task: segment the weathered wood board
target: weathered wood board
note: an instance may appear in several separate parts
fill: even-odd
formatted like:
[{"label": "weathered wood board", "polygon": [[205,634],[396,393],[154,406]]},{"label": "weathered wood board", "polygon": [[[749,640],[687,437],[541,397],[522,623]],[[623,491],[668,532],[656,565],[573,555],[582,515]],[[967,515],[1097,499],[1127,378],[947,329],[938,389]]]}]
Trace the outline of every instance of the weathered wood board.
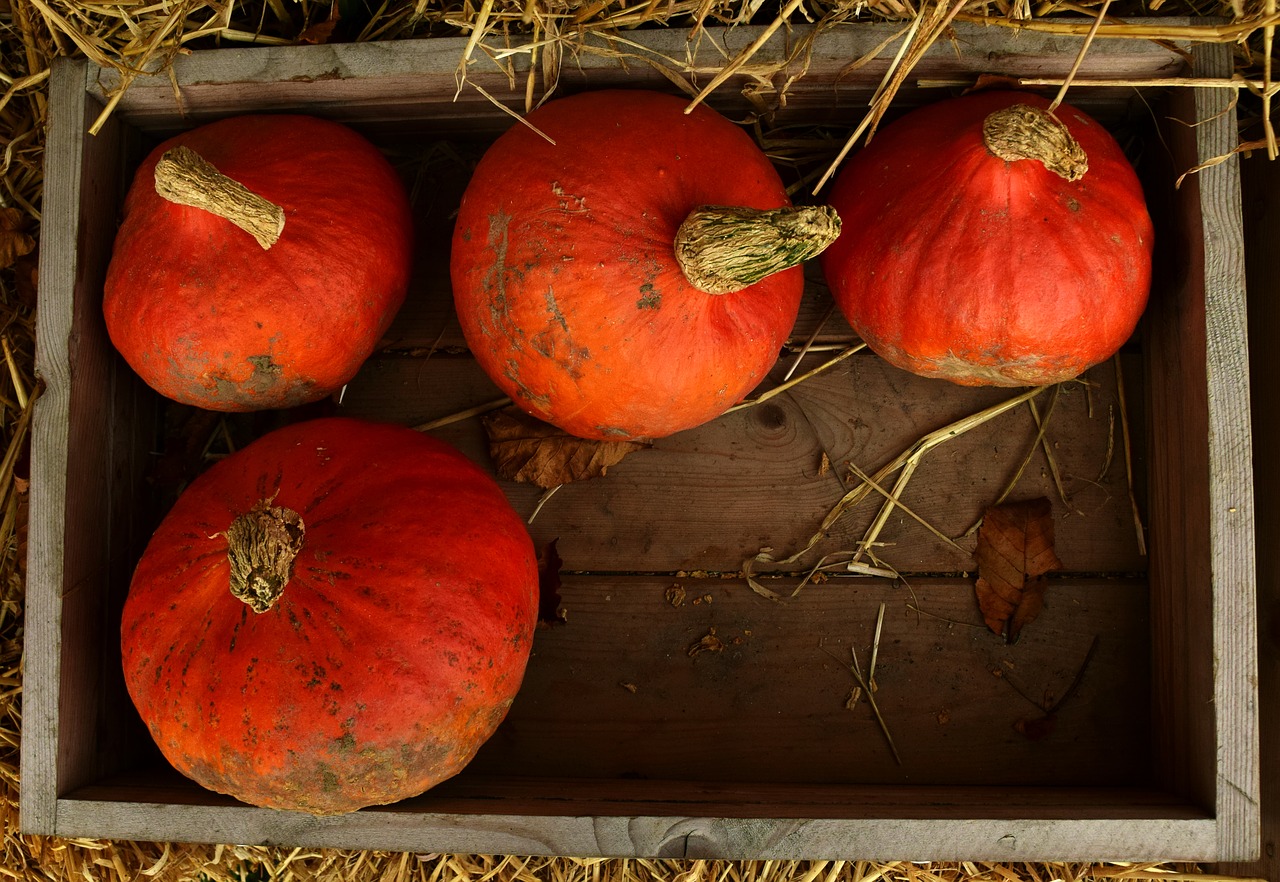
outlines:
[{"label": "weathered wood board", "polygon": [[1266,879],[1280,878],[1277,849],[1280,838],[1280,632],[1280,559],[1266,552],[1280,536],[1280,508],[1275,501],[1280,493],[1280,461],[1266,452],[1267,440],[1278,428],[1275,383],[1267,355],[1270,338],[1280,327],[1280,300],[1276,297],[1280,266],[1272,243],[1280,228],[1280,167],[1261,153],[1241,164],[1247,279],[1250,293],[1248,308],[1253,427],[1259,442],[1254,462],[1257,503],[1256,526],[1258,548],[1262,550],[1257,559],[1257,624],[1261,791],[1261,849],[1257,860],[1219,864],[1214,869],[1220,873]]},{"label": "weathered wood board", "polygon": [[[237,444],[285,420],[335,412],[416,426],[500,397],[469,357],[452,311],[447,270],[452,213],[472,158],[511,118],[453,79],[462,40],[397,44],[203,52],[178,61],[181,110],[167,81],[135,81],[99,135],[84,134],[115,86],[111,74],[68,62],[54,77],[41,299],[41,373],[47,385],[35,428],[22,807],[24,830],[65,835],[491,852],[724,857],[903,857],[919,859],[1246,859],[1257,850],[1257,733],[1253,680],[1252,504],[1236,164],[1218,164],[1175,193],[1169,170],[1146,164],[1167,271],[1157,279],[1149,320],[1116,360],[935,448],[916,471],[897,509],[878,536],[875,559],[902,579],[871,579],[835,569],[791,594],[822,556],[856,548],[882,500],[874,497],[848,513],[800,561],[756,571],[781,602],[758,595],[742,576],[748,559],[800,550],[849,488],[928,433],[1015,395],[910,377],[865,350],[778,396],[632,454],[600,478],[564,486],[540,506],[541,488],[503,482],[540,548],[554,541],[562,563],[561,618],[539,628],[527,678],[509,718],[462,775],[404,804],[324,820],[251,808],[202,790],[165,767],[128,704],[117,663],[118,616],[132,564],[164,507],[226,430]],[[411,296],[380,349],[340,398],[294,413],[224,419],[157,401],[109,349],[97,309],[120,194],[140,153],[167,131],[234,111],[315,111],[358,125],[387,150],[415,194],[419,243]],[[1011,499],[1050,498],[1062,571],[1052,575],[1044,612],[1012,646],[983,626],[973,592],[972,525],[1007,489]],[[772,125],[816,124],[849,131],[895,52],[885,27],[867,25],[821,34]],[[1078,102],[1136,137],[1155,134],[1135,108],[1154,104],[1200,126],[1169,128],[1178,171],[1215,154],[1233,125],[1224,90],[1185,89],[1177,96],[1088,87]],[[968,82],[979,73],[1064,75],[1079,41],[1024,33],[1015,43],[984,28],[961,26],[916,69],[919,79]],[[812,265],[802,315],[763,392],[856,343]],[[1153,44],[1102,40],[1081,75],[1166,77],[1188,70],[1183,55]],[[562,89],[672,85],[646,63],[624,70],[595,49],[562,70]],[[695,87],[753,32],[710,30],[689,46]],[[738,115],[768,103],[773,87],[740,75],[711,102]],[[432,431],[488,465],[483,426],[475,416]],[[757,61],[776,66],[769,84],[795,73],[802,31],[769,43]],[[881,609],[874,695],[892,744],[848,669],[853,653],[867,667]],[[524,85],[478,63],[467,74],[510,107],[522,107]],[[671,54],[688,34],[638,32],[636,53]],[[1190,70],[1203,76],[1229,73],[1228,53],[1201,46]],[[928,101],[939,92],[912,79],[902,102]],[[880,45],[880,57],[843,78],[836,72]]]}]

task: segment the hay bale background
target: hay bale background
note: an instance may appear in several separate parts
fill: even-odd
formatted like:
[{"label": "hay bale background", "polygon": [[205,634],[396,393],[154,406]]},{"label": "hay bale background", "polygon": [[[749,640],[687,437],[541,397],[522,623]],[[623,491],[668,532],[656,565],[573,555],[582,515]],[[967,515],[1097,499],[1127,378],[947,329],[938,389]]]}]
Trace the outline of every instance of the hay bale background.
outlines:
[{"label": "hay bale background", "polygon": [[[1098,38],[1176,38],[1234,43],[1241,77],[1241,149],[1276,153],[1271,121],[1271,51],[1274,26],[1280,22],[1276,0],[791,0],[637,0],[418,0],[159,0],[155,3],[65,0],[0,0],[0,355],[0,621],[0,814],[4,828],[0,878],[64,880],[78,879],[229,880],[517,880],[605,882],[658,879],[698,882],[921,882],[1159,879],[1210,882],[1216,878],[1186,866],[1142,864],[931,864],[856,862],[762,862],[554,859],[469,855],[430,855],[53,839],[18,835],[19,747],[21,724],[21,667],[27,484],[26,444],[32,403],[40,391],[34,372],[33,336],[47,79],[52,58],[78,55],[119,70],[126,84],[139,76],[163,75],[169,61],[187,49],[232,45],[260,45],[471,35],[470,64],[494,63],[488,50],[542,41],[540,98],[553,89],[559,62],[584,34],[653,26],[696,28],[707,25],[816,23],[834,26],[862,20],[920,20],[911,52],[923,52],[955,20],[980,20],[1010,28],[1039,27],[1087,34],[1100,13],[1126,20],[1099,31]],[[1169,16],[1188,16],[1205,23],[1175,32],[1161,22]],[[890,105],[892,82],[873,114]]]}]

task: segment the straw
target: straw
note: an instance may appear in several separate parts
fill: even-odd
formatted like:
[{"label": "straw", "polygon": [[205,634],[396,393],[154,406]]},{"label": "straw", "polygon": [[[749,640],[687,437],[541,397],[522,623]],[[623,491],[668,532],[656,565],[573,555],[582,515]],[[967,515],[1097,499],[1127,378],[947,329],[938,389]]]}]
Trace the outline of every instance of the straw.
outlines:
[{"label": "straw", "polygon": [[[915,864],[905,861],[698,861],[398,853],[379,850],[299,849],[221,844],[157,843],[28,836],[17,833],[27,478],[22,466],[40,388],[35,376],[35,314],[19,294],[19,273],[31,271],[29,262],[0,270],[0,322],[7,377],[0,395],[0,680],[0,816],[5,824],[0,879],[240,882],[244,879],[359,882],[456,882],[657,882],[899,882],[1161,880],[1168,882],[1219,882],[1233,877],[1199,872],[1193,864],[1067,862],[1035,865],[979,862]],[[468,48],[459,62],[460,81],[473,66],[503,65],[518,52],[537,60],[524,86],[526,111],[554,93],[560,64],[591,53],[652,67],[699,104],[734,82],[733,72],[752,81],[757,108],[785,103],[787,86],[807,69],[806,43],[796,42],[779,62],[760,63],[764,41],[785,38],[792,16],[815,17],[815,29],[857,26],[860,19],[900,23],[898,56],[848,145],[874,129],[918,59],[957,20],[1009,30],[1080,36],[1091,40],[1126,39],[1228,43],[1257,49],[1233,78],[1096,79],[1092,78],[1022,79],[1024,85],[1230,88],[1258,96],[1264,138],[1239,145],[1277,155],[1271,109],[1277,86],[1270,61],[1279,17],[1274,0],[1246,9],[1223,4],[1216,10],[1226,21],[1170,25],[1153,14],[1160,0],[1132,20],[1106,19],[1107,7],[954,0],[917,6],[905,0],[791,0],[771,19],[767,34],[712,71],[694,68],[689,57],[659,57],[625,35],[630,28],[691,27],[695,41],[712,24],[745,24],[764,5],[706,0],[600,0],[584,3],[550,0],[467,0],[388,0],[366,6],[367,19],[350,38],[384,40],[466,35]],[[60,56],[82,57],[118,72],[120,81],[93,126],[97,132],[138,77],[169,76],[171,62],[189,49],[213,46],[287,45],[296,42],[307,23],[333,6],[308,0],[249,0],[212,4],[194,0],[0,0],[0,205],[19,207],[39,231],[50,66]],[[885,506],[904,508],[887,479],[931,448],[919,445],[856,487],[859,501],[878,493]],[[1129,415],[1121,396],[1119,411],[1136,533],[1143,542],[1129,455]],[[509,403],[504,399],[422,424],[423,431],[446,425]],[[882,547],[874,537],[864,537],[859,552]],[[822,370],[857,351],[847,347]],[[1085,12],[1077,21],[1053,13]],[[709,72],[708,86],[694,87]]]}]

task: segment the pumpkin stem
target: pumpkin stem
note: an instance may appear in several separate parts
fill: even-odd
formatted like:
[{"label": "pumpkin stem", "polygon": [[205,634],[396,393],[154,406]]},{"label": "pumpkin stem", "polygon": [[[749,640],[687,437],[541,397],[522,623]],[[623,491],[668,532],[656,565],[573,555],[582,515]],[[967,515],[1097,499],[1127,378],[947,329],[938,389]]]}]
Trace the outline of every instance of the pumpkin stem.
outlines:
[{"label": "pumpkin stem", "polygon": [[723,294],[741,290],[772,274],[796,265],[820,253],[838,237],[841,221],[831,206],[787,207],[769,210],[719,206],[703,206],[693,210],[679,228],[675,242],[676,259],[689,282],[696,288],[709,294]]},{"label": "pumpkin stem", "polygon": [[259,500],[252,510],[236,518],[226,532],[231,573],[230,588],[232,594],[247,604],[257,613],[264,613],[276,603],[292,575],[294,559],[302,548],[305,527],[299,514],[285,507],[273,507],[270,499]]},{"label": "pumpkin stem", "polygon": [[254,237],[263,250],[269,249],[279,238],[285,225],[285,213],[281,207],[255,194],[236,181],[222,174],[210,163],[190,148],[179,146],[166,151],[155,166],[155,189],[161,197],[173,203],[199,208],[229,221]]},{"label": "pumpkin stem", "polygon": [[993,155],[1010,162],[1025,159],[1039,160],[1046,168],[1068,181],[1077,181],[1085,175],[1088,169],[1088,157],[1064,124],[1050,112],[1025,104],[1017,104],[987,115],[983,125],[983,136],[986,147]]}]

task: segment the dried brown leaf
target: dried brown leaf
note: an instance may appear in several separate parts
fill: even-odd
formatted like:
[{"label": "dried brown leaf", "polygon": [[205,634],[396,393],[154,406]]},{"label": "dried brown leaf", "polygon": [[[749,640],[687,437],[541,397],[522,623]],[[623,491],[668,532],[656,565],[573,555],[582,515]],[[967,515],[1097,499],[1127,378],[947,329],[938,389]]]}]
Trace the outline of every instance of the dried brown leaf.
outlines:
[{"label": "dried brown leaf", "polygon": [[1019,89],[1021,86],[1017,78],[1005,75],[985,73],[978,76],[972,86],[964,91],[965,94],[982,91],[1002,91]]},{"label": "dried brown leaf", "polygon": [[565,624],[567,620],[567,611],[563,606],[560,591],[562,586],[561,573],[563,562],[558,553],[557,546],[558,539],[553,539],[542,548],[538,556],[539,598],[538,623],[545,626]]},{"label": "dried brown leaf", "polygon": [[0,269],[10,267],[20,258],[31,253],[36,245],[34,238],[25,232],[27,216],[16,207],[0,208]]},{"label": "dried brown leaf", "polygon": [[337,19],[331,18],[308,27],[298,37],[299,43],[312,44],[325,44],[331,40],[337,23]]},{"label": "dried brown leaf", "polygon": [[714,627],[710,627],[706,635],[688,648],[687,653],[690,657],[695,657],[700,654],[706,652],[721,652],[725,650],[726,645],[721,638],[717,635]]},{"label": "dried brown leaf", "polygon": [[483,420],[489,443],[489,452],[499,475],[506,479],[529,483],[547,489],[563,484],[604,475],[608,469],[632,452],[650,446],[644,442],[622,441],[597,441],[578,438],[527,414],[517,408],[510,407],[485,416]]},{"label": "dried brown leaf", "polygon": [[35,309],[37,305],[39,272],[38,265],[38,249],[16,259],[12,268],[18,303],[29,309]]},{"label": "dried brown leaf", "polygon": [[339,10],[339,4],[336,0],[332,4],[330,14],[328,18],[310,25],[301,32],[298,37],[298,42],[306,44],[324,44],[330,42],[333,38],[335,29],[340,19]]},{"label": "dried brown leaf", "polygon": [[994,506],[985,513],[979,534],[976,553],[978,573],[975,589],[984,620],[993,633],[1005,635],[1009,643],[1015,642],[1023,628],[1037,617],[1042,607],[1046,573],[1063,567],[1054,550],[1054,528],[1051,503],[1046,497]]}]

